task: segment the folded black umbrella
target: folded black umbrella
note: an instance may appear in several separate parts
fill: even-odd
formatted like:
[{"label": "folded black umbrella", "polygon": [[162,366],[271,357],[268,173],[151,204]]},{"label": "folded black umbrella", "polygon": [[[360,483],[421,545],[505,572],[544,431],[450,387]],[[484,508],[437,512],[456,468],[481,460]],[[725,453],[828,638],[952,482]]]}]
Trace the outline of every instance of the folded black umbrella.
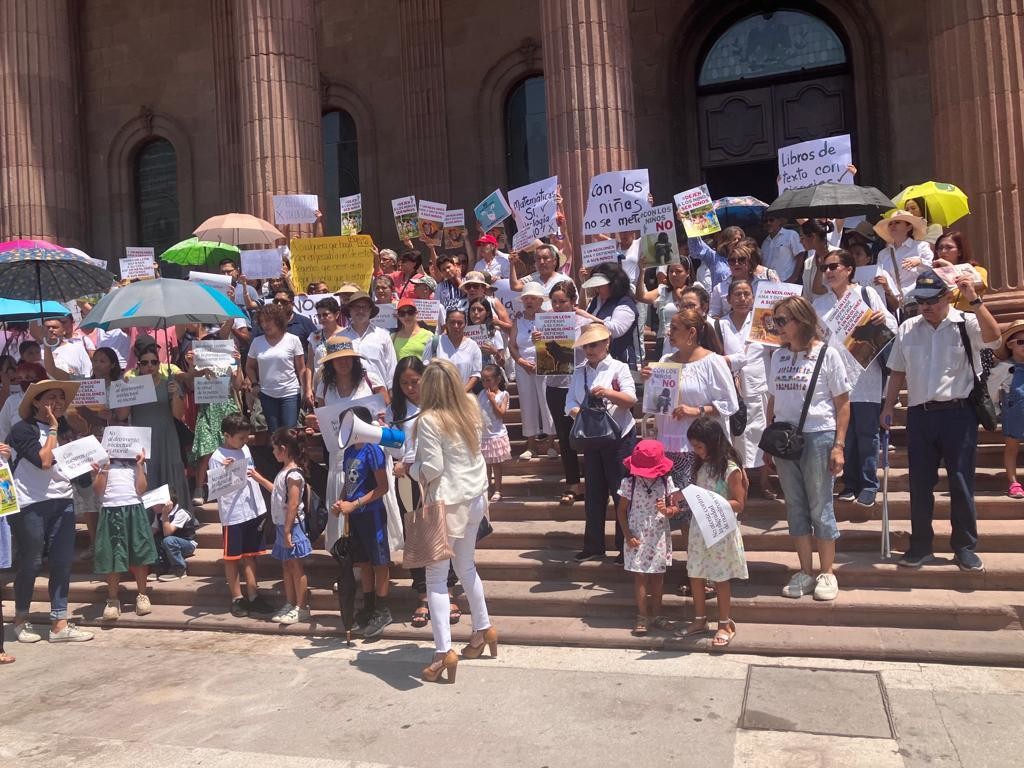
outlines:
[{"label": "folded black umbrella", "polygon": [[766,214],[790,219],[803,218],[846,218],[861,215],[876,219],[897,206],[877,188],[847,184],[825,183],[816,186],[790,190],[783,193],[768,207]]},{"label": "folded black umbrella", "polygon": [[331,548],[331,554],[338,566],[337,589],[339,608],[346,633],[347,642],[351,644],[352,638],[351,631],[354,623],[355,609],[356,583],[354,572],[354,557],[355,543],[349,533],[349,521],[346,515],[343,534]]}]

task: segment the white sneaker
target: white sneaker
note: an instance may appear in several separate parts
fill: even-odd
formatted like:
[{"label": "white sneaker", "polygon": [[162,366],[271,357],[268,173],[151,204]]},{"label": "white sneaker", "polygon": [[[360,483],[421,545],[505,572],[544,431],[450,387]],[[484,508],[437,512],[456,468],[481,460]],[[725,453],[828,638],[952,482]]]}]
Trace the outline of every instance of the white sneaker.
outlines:
[{"label": "white sneaker", "polygon": [[143,616],[151,613],[152,608],[150,598],[146,595],[141,593],[137,595],[136,602],[136,615]]},{"label": "white sneaker", "polygon": [[830,573],[821,573],[817,576],[816,585],[813,592],[814,600],[827,601],[835,600],[838,595],[838,583],[836,577]]},{"label": "white sneaker", "polygon": [[533,459],[534,455],[532,451],[527,449],[520,454],[519,460],[524,461],[529,461]]},{"label": "white sneaker", "polygon": [[790,580],[788,584],[782,590],[782,595],[791,598],[799,598],[806,594],[811,594],[815,589],[815,580],[809,575],[799,570]]},{"label": "white sneaker", "polygon": [[15,624],[15,636],[18,642],[27,644],[41,641],[42,636],[35,631],[32,623],[26,622],[19,624]]},{"label": "white sneaker", "polygon": [[48,639],[50,643],[71,642],[85,642],[93,639],[93,633],[79,629],[74,624],[69,622],[64,629],[59,632],[55,633],[51,631]]},{"label": "white sneaker", "polygon": [[107,599],[105,607],[102,616],[102,621],[113,621],[118,619],[121,615],[119,600],[113,599],[114,600]]},{"label": "white sneaker", "polygon": [[294,606],[288,603],[287,603],[271,616],[271,621],[277,623],[286,623],[282,620],[294,610]]},{"label": "white sneaker", "polygon": [[285,613],[280,613],[274,617],[274,621],[280,624],[289,625],[297,623],[300,618],[298,609],[294,607],[290,607],[290,610]]}]

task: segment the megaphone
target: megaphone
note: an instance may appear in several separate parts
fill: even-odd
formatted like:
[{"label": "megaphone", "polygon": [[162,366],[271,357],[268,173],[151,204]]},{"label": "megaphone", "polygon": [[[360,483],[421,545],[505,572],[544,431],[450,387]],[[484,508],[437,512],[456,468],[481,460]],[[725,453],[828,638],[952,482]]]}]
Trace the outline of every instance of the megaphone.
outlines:
[{"label": "megaphone", "polygon": [[356,416],[350,409],[343,414],[339,429],[339,442],[341,450],[354,443],[367,443],[379,445],[388,448],[400,448],[404,443],[404,431],[395,427],[383,427],[373,424],[369,424]]}]

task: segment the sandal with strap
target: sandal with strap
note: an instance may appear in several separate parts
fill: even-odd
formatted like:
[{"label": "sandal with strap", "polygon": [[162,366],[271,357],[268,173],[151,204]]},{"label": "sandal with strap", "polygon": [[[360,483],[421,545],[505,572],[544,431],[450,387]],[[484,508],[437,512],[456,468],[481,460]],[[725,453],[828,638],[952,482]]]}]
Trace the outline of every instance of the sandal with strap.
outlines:
[{"label": "sandal with strap", "polygon": [[430,614],[429,609],[426,603],[421,603],[415,610],[412,616],[410,623],[413,628],[423,628],[430,622]]},{"label": "sandal with strap", "polygon": [[682,630],[676,633],[678,636],[687,637],[708,633],[709,630],[706,616],[694,616],[693,620]]},{"label": "sandal with strap", "polygon": [[450,625],[455,625],[460,621],[462,617],[462,613],[459,607],[455,602],[450,603],[450,608],[449,619]]},{"label": "sandal with strap", "polygon": [[712,641],[712,646],[721,648],[729,645],[736,634],[736,624],[731,618],[724,621],[718,621],[719,626]]},{"label": "sandal with strap", "polygon": [[647,634],[648,630],[648,620],[646,616],[637,614],[635,624],[632,633],[635,636],[643,636]]},{"label": "sandal with strap", "polygon": [[561,495],[559,504],[563,506],[572,506],[578,501],[584,500],[584,494],[571,492],[566,492]]},{"label": "sandal with strap", "polygon": [[668,630],[672,628],[672,623],[666,616],[656,616],[651,623],[651,625],[654,629],[661,630]]}]

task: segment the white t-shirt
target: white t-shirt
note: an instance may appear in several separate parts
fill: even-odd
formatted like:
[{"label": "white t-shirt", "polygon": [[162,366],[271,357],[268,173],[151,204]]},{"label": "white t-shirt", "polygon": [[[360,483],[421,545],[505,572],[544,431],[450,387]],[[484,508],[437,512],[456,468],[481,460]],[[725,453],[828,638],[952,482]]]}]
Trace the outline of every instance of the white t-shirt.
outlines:
[{"label": "white t-shirt", "polygon": [[769,395],[774,398],[774,420],[798,424],[805,396],[819,353],[824,349],[825,357],[813,393],[803,431],[807,433],[829,431],[836,429],[834,398],[851,390],[845,367],[836,349],[816,341],[811,355],[806,351],[794,353],[787,348],[781,348],[773,355],[768,379]]},{"label": "white t-shirt", "polygon": [[248,355],[250,359],[256,359],[258,367],[260,391],[270,397],[281,398],[297,395],[302,391],[295,370],[295,358],[304,354],[301,340],[293,334],[287,333],[275,344],[271,345],[263,334],[252,341]]},{"label": "white t-shirt", "polygon": [[106,507],[118,507],[141,504],[141,500],[135,486],[135,460],[115,459],[112,460],[107,473],[107,480],[101,506]]},{"label": "white t-shirt", "polygon": [[12,387],[8,398],[0,410],[0,442],[8,442],[8,437],[14,424],[21,420],[18,410],[24,395],[20,388]]},{"label": "white t-shirt", "polygon": [[639,278],[640,272],[639,260],[640,250],[640,238],[635,238],[629,247],[623,251],[624,257],[620,263],[622,268],[626,273],[629,278],[631,284],[635,284]]},{"label": "white t-shirt", "polygon": [[[175,505],[170,512],[167,522],[176,529],[175,533],[170,535],[176,535],[190,521],[191,517],[189,513],[179,505]],[[153,530],[162,534],[162,528],[160,516],[154,513],[154,520],[152,526]]]},{"label": "white t-shirt", "polygon": [[435,357],[449,360],[458,369],[464,383],[468,383],[471,378],[480,376],[482,364],[482,355],[479,345],[465,336],[457,349],[446,334],[439,336],[435,341],[429,342],[424,352],[423,363],[428,363]]},{"label": "white t-shirt", "polygon": [[71,341],[67,341],[52,350],[55,366],[66,373],[74,379],[84,379],[92,376],[92,364],[85,346],[81,343]]},{"label": "white t-shirt", "polygon": [[795,273],[798,263],[797,257],[803,250],[798,233],[790,229],[782,228],[775,236],[766,236],[762,243],[761,250],[761,260],[763,265],[776,271],[779,275],[781,280],[788,281]]},{"label": "white t-shirt", "polygon": [[[497,413],[491,403],[486,390],[482,390],[477,396],[483,417],[483,439],[500,437],[507,434],[507,430],[502,419]],[[496,401],[500,404],[508,405],[509,395],[508,391],[499,391],[496,395]]]},{"label": "white t-shirt", "polygon": [[[247,484],[235,492],[222,495],[218,500],[218,512],[221,525],[234,525],[257,517],[268,511],[259,485],[254,479],[248,478]],[[220,445],[210,457],[210,466],[222,464],[228,459],[233,459],[237,462],[245,462],[249,468],[255,466],[248,446],[244,446],[241,450],[231,449]]]}]

